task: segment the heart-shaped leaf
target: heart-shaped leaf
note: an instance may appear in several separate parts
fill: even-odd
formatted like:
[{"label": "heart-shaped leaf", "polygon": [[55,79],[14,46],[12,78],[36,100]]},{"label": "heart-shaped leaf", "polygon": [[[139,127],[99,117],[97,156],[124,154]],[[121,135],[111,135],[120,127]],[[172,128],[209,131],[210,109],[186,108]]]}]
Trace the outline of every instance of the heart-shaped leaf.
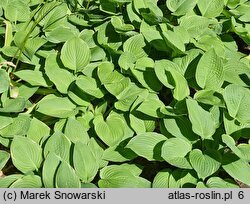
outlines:
[{"label": "heart-shaped leaf", "polygon": [[[113,115],[108,116],[108,117],[105,122],[101,114],[94,119],[95,130],[100,139],[104,142],[109,146],[113,146],[119,143],[123,137],[124,135],[124,124],[123,120]],[[118,129],[116,128],[119,127]]]},{"label": "heart-shaped leaf", "polygon": [[30,139],[26,137],[18,136],[16,136],[13,140],[11,144],[11,156],[13,163],[17,169],[18,169],[24,173],[28,173],[27,172],[36,170],[37,171],[41,164],[42,160],[42,149],[37,143]]},{"label": "heart-shaped leaf", "polygon": [[136,136],[130,140],[126,147],[131,149],[132,150],[138,155],[143,157],[151,161],[156,160],[162,160],[161,155],[161,148],[164,141],[168,139],[163,135],[158,133],[150,132],[145,132],[147,133],[142,133]]},{"label": "heart-shaped leaf", "polygon": [[90,62],[91,54],[90,50],[87,44],[81,38],[75,37],[66,41],[62,48],[61,59],[65,67],[66,67],[72,70],[79,71],[81,70]]},{"label": "heart-shaped leaf", "polygon": [[217,151],[211,150],[207,150],[203,153],[202,151],[198,149],[195,149],[190,152],[189,157],[191,164],[194,169],[197,173],[200,178],[204,179],[216,172],[219,168],[221,164],[221,156]]},{"label": "heart-shaped leaf", "polygon": [[234,84],[230,84],[232,85],[229,85],[225,88],[223,96],[227,106],[229,115],[234,118],[235,118],[241,122],[244,123],[250,123],[250,116],[248,113],[250,110],[250,106],[249,102],[250,98],[250,90],[239,85]]}]

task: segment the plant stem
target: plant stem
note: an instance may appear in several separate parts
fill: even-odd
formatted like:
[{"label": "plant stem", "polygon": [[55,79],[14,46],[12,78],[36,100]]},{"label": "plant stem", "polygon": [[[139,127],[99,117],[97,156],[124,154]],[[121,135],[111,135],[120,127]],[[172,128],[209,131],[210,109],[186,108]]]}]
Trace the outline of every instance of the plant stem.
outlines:
[{"label": "plant stem", "polygon": [[[51,12],[57,5],[57,1],[55,1],[55,3],[52,7],[52,8],[47,11],[42,15],[41,16],[37,21],[35,19],[31,28],[28,32],[23,41],[21,47],[21,49],[19,48],[12,59],[12,61],[13,61],[19,51],[20,51],[16,64],[16,67],[14,69],[15,72],[16,68],[17,67],[20,60],[23,52],[25,48],[25,45],[30,36],[30,35],[33,31],[35,28],[43,18]],[[41,9],[47,4],[44,4],[43,7],[38,9],[39,11],[43,10]]]},{"label": "plant stem", "polygon": [[87,11],[88,10],[90,5],[90,0],[88,0],[88,2],[86,6]]}]

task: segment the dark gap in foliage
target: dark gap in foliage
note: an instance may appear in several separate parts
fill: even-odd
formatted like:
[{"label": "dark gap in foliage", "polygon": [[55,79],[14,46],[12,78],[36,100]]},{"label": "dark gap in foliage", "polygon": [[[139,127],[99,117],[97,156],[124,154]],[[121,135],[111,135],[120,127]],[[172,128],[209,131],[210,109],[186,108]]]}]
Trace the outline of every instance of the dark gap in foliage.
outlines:
[{"label": "dark gap in foliage", "polygon": [[165,87],[164,85],[163,87],[160,91],[158,95],[160,100],[167,106],[168,105],[172,102],[173,98],[173,97],[172,93],[170,89]]},{"label": "dark gap in foliage", "polygon": [[248,55],[250,54],[250,46],[246,44],[246,42],[235,33],[232,33],[231,35],[235,41],[238,47],[238,51]]}]

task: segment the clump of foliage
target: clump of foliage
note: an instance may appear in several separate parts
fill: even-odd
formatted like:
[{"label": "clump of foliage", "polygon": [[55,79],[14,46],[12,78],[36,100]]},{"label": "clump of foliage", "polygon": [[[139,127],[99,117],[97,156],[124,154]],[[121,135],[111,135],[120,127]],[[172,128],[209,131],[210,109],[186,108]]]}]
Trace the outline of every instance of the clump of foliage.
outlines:
[{"label": "clump of foliage", "polygon": [[1,172],[0,187],[76,187],[160,187],[164,188],[195,187],[238,187],[243,184],[250,185],[250,59],[249,55],[250,35],[250,2],[245,0],[8,0],[0,0],[0,168]]}]

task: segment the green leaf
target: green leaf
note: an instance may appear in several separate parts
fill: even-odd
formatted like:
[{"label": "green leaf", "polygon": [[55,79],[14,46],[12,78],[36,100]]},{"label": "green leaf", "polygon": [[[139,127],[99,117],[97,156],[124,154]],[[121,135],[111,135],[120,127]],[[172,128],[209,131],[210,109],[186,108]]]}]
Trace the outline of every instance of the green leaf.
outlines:
[{"label": "green leaf", "polygon": [[91,150],[94,155],[96,161],[99,167],[99,168],[103,168],[103,167],[107,166],[108,162],[104,157],[104,150],[102,144],[100,144],[98,140],[93,138],[93,137],[89,140],[88,145],[88,146]]},{"label": "green leaf", "polygon": [[10,157],[10,154],[8,152],[1,150],[0,151],[0,172],[2,170],[8,161]]},{"label": "green leaf", "polygon": [[6,127],[12,123],[13,123],[13,121],[12,117],[11,117],[7,115],[0,115],[0,130],[5,127]]},{"label": "green leaf", "polygon": [[210,177],[206,183],[206,186],[209,188],[239,188],[239,186],[232,180],[227,179],[227,180],[225,179],[224,181],[222,178],[218,177],[211,177],[211,179]]},{"label": "green leaf", "polygon": [[[170,138],[165,141],[162,146],[162,153],[161,155],[164,160],[168,161],[168,158],[183,157],[185,157],[192,149],[192,144],[183,139],[179,138]],[[178,149],[178,152],[175,150]]]},{"label": "green leaf", "polygon": [[67,97],[58,97],[52,94],[46,96],[40,101],[39,102],[38,106],[37,111],[45,115],[47,115],[60,118],[66,118],[72,115],[74,115],[75,111],[76,105],[71,102]]},{"label": "green leaf", "polygon": [[176,32],[169,30],[165,31],[163,31],[163,33],[164,39],[168,47],[170,47],[175,53],[179,54],[183,54],[185,51],[186,50],[185,45],[183,41],[183,38],[181,36],[177,35],[176,36]]},{"label": "green leaf", "polygon": [[90,96],[84,92],[73,82],[71,86],[69,87],[68,94],[69,98],[76,104],[79,106],[84,107],[88,107],[90,105],[90,101],[94,98]]},{"label": "green leaf", "polygon": [[242,62],[235,60],[231,59],[227,61],[227,62],[224,66],[225,77],[225,81],[229,82],[233,84],[237,84],[243,86],[249,86],[249,80],[248,80],[250,77],[250,70],[248,66]]},{"label": "green leaf", "polygon": [[20,50],[23,50],[23,54],[29,58],[31,60],[35,59],[35,54],[47,41],[43,38],[39,37],[29,38],[24,44],[25,37],[23,29],[22,31],[16,32],[14,39],[14,41],[17,46]]},{"label": "green leaf", "polygon": [[[21,112],[25,109],[26,103],[27,100],[24,98],[18,97],[14,99],[10,98],[8,98],[4,101],[3,108],[0,108],[0,112],[6,113],[11,112]],[[12,95],[15,95],[15,89],[12,90],[14,94]]]},{"label": "green leaf", "polygon": [[204,32],[209,31],[209,29],[208,28],[211,22],[210,23],[210,19],[207,18],[202,16],[196,15],[186,15],[181,18],[180,26],[187,30],[190,36],[190,37],[194,38],[198,38],[200,36],[204,34]]},{"label": "green leaf", "polygon": [[98,88],[98,85],[95,79],[91,77],[85,76],[81,76],[76,79],[76,85],[84,92],[88,94],[97,98],[102,98],[104,96],[103,92],[99,86]]},{"label": "green leaf", "polygon": [[[210,49],[214,49],[215,53],[222,58],[229,57],[224,55],[228,55],[228,53],[226,51],[225,45],[220,38],[216,37],[218,36],[206,35],[205,34],[201,36],[200,37],[197,41],[193,41],[193,42],[197,48],[199,48],[205,51],[209,51]],[[214,27],[215,27],[214,29],[216,29],[216,25],[215,23],[213,26]],[[209,32],[209,30],[206,31]],[[228,41],[230,41],[229,39]],[[230,49],[232,49],[231,47]]]},{"label": "green leaf", "polygon": [[41,177],[40,177],[36,175],[29,175],[25,176],[22,176],[24,177],[20,178],[13,183],[9,188],[42,188],[43,184],[42,183]]},{"label": "green leaf", "polygon": [[30,171],[37,171],[40,166],[43,159],[42,156],[42,148],[36,143],[32,140],[26,137],[16,136],[13,140],[11,144],[10,150],[11,152],[11,158],[13,163],[17,169],[24,173],[26,173]]},{"label": "green leaf", "polygon": [[58,58],[57,54],[51,54],[46,58],[45,67],[45,72],[48,77],[55,85],[58,91],[64,94],[66,94],[70,85],[74,80],[75,78],[73,74],[66,69],[64,67],[61,62]]},{"label": "green leaf", "polygon": [[156,26],[151,26],[144,21],[142,21],[140,28],[140,32],[142,33],[144,37],[153,47],[159,51],[169,51],[169,49],[166,44],[162,36],[160,31],[158,31]]},{"label": "green leaf", "polygon": [[58,168],[60,163],[60,159],[54,152],[50,152],[45,159],[44,164],[43,162],[42,177],[43,183],[45,188],[54,188],[55,186],[55,178],[56,172]]},{"label": "green leaf", "polygon": [[134,64],[136,60],[135,56],[132,53],[128,52],[124,52],[120,55],[119,59],[118,64],[119,62],[119,66],[125,70],[129,70],[127,69],[134,67]]},{"label": "green leaf", "polygon": [[170,11],[174,12],[173,15],[180,16],[180,15],[184,15],[190,11],[195,7],[197,0],[167,0],[166,2],[167,6]]},{"label": "green leaf", "polygon": [[87,44],[80,38],[75,37],[66,41],[62,48],[61,55],[61,59],[65,67],[75,71],[79,71],[81,70],[90,62],[91,54],[90,50]]},{"label": "green leaf", "polygon": [[80,178],[83,182],[87,183],[92,181],[96,175],[99,167],[99,165],[94,154],[89,146],[81,142],[77,142],[75,145],[74,149],[73,158],[74,167],[76,171],[76,173]]},{"label": "green leaf", "polygon": [[164,103],[160,100],[156,94],[149,94],[147,98],[142,102],[136,110],[149,116],[157,118],[160,117],[162,117],[160,110],[162,107],[165,107]]},{"label": "green leaf", "polygon": [[101,179],[99,180],[98,185],[101,188],[149,188],[152,184],[147,180],[141,177],[134,175],[129,168],[125,167],[121,165],[120,166],[116,165],[111,165],[107,167],[105,167],[100,171],[100,175]]},{"label": "green leaf", "polygon": [[134,7],[137,13],[145,14],[143,13],[145,13],[145,9],[150,9],[150,10],[154,16],[158,17],[162,17],[163,15],[162,11],[161,10],[157,5],[157,1],[155,0],[135,0],[133,1]]},{"label": "green leaf", "polygon": [[111,23],[112,22],[105,22],[100,26],[98,27],[97,40],[99,44],[104,46],[107,47],[107,48],[115,51],[116,50],[122,45],[121,38],[121,36],[119,35],[117,35],[117,33]]},{"label": "green leaf", "polygon": [[5,39],[4,46],[10,46],[13,39],[13,37],[12,32],[13,32],[12,30],[12,26],[10,22],[6,20],[4,20],[5,25],[6,24]]},{"label": "green leaf", "polygon": [[17,180],[23,177],[23,175],[21,174],[13,174],[11,175],[10,175],[3,177],[0,178],[0,187],[3,188],[9,188],[11,185],[13,183]]},{"label": "green leaf", "polygon": [[203,109],[195,100],[191,99],[187,99],[186,101],[188,112],[188,116],[192,124],[192,129],[193,131],[204,139],[207,139],[212,137],[216,130],[215,122],[213,117],[211,113]]},{"label": "green leaf", "polygon": [[19,113],[18,117],[13,118],[13,122],[9,125],[2,129],[0,131],[1,136],[8,138],[12,138],[16,136],[22,136],[26,135],[30,126],[30,122],[31,120],[29,116],[30,115],[20,114]]},{"label": "green leaf", "polygon": [[198,101],[199,102],[206,104],[213,105],[218,105],[222,106],[223,105],[223,101],[221,99],[217,94],[217,93],[212,90],[199,90],[201,91],[197,91],[194,96],[194,99]]},{"label": "green leaf", "polygon": [[94,124],[95,130],[98,136],[103,142],[109,146],[113,146],[119,143],[122,139],[124,135],[124,128],[125,126],[123,120],[113,115],[109,115],[106,120],[107,121],[104,121],[103,116],[100,115],[96,117],[93,122]]},{"label": "green leaf", "polygon": [[196,72],[196,77],[195,75],[198,84],[201,88],[206,89],[216,90],[220,88],[223,83],[224,79],[224,75],[222,59],[215,53],[214,49],[210,49],[209,51],[205,52],[205,53],[201,58],[198,64]]},{"label": "green leaf", "polygon": [[241,154],[241,158],[244,159],[244,160],[249,162],[250,160],[250,144],[240,144],[236,147],[240,150]]},{"label": "green leaf", "polygon": [[[7,47],[3,47],[1,51],[2,51],[4,55],[11,57],[13,57],[17,58],[16,52],[17,53],[18,53],[19,55],[20,51],[16,46],[5,46]],[[33,64],[28,57],[27,57],[23,54],[21,54],[20,57],[20,61],[21,61],[28,64]]]},{"label": "green leaf", "polygon": [[160,160],[161,161],[162,160],[161,155],[161,150],[163,142],[167,140],[167,138],[163,135],[158,133],[152,132],[145,132],[147,133],[142,133],[132,138],[127,145],[126,148],[130,148],[132,150],[138,155],[143,157],[150,161]]},{"label": "green leaf", "polygon": [[35,71],[31,70],[20,70],[22,71],[18,71],[14,73],[16,76],[32,85],[33,86],[41,86],[46,87],[50,86],[50,84],[46,79],[46,78],[43,74],[42,72],[34,70]]},{"label": "green leaf", "polygon": [[66,15],[67,15],[67,10],[68,8],[66,4],[65,3],[52,1],[53,2],[46,3],[39,11],[35,17],[36,20],[41,19],[43,19],[38,23],[43,26],[43,30],[46,32],[50,31],[64,24]]},{"label": "green leaf", "polygon": [[116,17],[118,16],[114,16],[111,18],[111,22],[114,27],[115,28],[117,32],[125,32],[134,30],[134,26],[130,24],[125,24],[122,18]]},{"label": "green leaf", "polygon": [[191,164],[194,169],[197,173],[199,177],[200,178],[204,179],[216,172],[219,168],[221,164],[222,159],[221,156],[218,151],[212,150],[205,150],[203,153],[202,151],[198,149],[195,149],[190,152],[189,157]]},{"label": "green leaf", "polygon": [[[131,107],[135,101],[138,97],[138,95],[142,96],[144,97],[148,92],[147,90],[139,88],[138,86],[134,84],[131,84],[126,88],[117,96],[115,97],[119,100],[116,102],[115,103],[115,108],[122,111],[129,111]],[[112,86],[114,86],[113,84]]]},{"label": "green leaf", "polygon": [[128,14],[128,16],[130,20],[136,28],[139,28],[140,26],[141,19],[138,13],[136,12],[132,3],[128,3],[130,4],[127,4],[126,10]]},{"label": "green leaf", "polygon": [[130,70],[142,86],[150,90],[155,91],[160,91],[162,87],[162,86],[155,74],[154,67],[154,62],[151,58],[145,57],[143,57],[136,61],[135,68]]},{"label": "green leaf", "polygon": [[218,0],[198,0],[198,4],[197,2],[198,7],[201,12],[203,16],[210,18],[216,17],[220,15],[222,13],[224,6],[224,1]]},{"label": "green leaf", "polygon": [[103,153],[103,159],[107,161],[116,162],[124,162],[129,161],[137,157],[137,156],[131,149],[126,147],[127,142],[126,141],[122,141],[119,145],[110,147],[106,149],[105,150]]},{"label": "green leaf", "polygon": [[70,39],[74,37],[75,37],[75,33],[72,29],[68,27],[65,27],[61,26],[63,27],[58,27],[54,29],[49,32],[46,32],[46,39],[51,42],[54,43],[58,43],[65,42]]},{"label": "green leaf", "polygon": [[146,132],[153,132],[155,128],[155,121],[151,119],[146,119],[144,114],[139,113],[136,111],[132,111],[130,115],[129,114],[130,125],[137,134],[143,133]]},{"label": "green leaf", "polygon": [[166,132],[172,136],[186,140],[188,142],[192,142],[197,140],[198,139],[199,139],[197,135],[192,131],[192,125],[190,121],[185,117],[184,117],[178,116],[180,117],[168,117],[163,119],[164,127]]},{"label": "green leaf", "polygon": [[225,100],[229,115],[234,118],[243,123],[250,123],[250,116],[248,113],[250,110],[250,106],[249,102],[250,98],[250,93],[249,89],[241,87],[241,86],[233,84],[231,84],[226,87],[223,94]]},{"label": "green leaf", "polygon": [[123,47],[124,52],[128,52],[134,55],[136,59],[139,59],[143,57],[146,57],[147,55],[143,48],[147,45],[146,44],[145,42],[142,34],[139,34],[129,38],[128,40],[124,42]]},{"label": "green leaf", "polygon": [[63,133],[59,132],[55,132],[52,136],[50,136],[46,143],[44,147],[44,156],[46,156],[51,152],[55,153],[58,156],[63,160],[67,161],[67,162],[69,161],[70,151],[71,142],[69,140]]},{"label": "green leaf", "polygon": [[181,169],[193,169],[190,163],[190,162],[187,157],[169,157],[171,158],[167,158],[167,162],[173,166],[177,167]]},{"label": "green leaf", "polygon": [[160,171],[159,171],[154,178],[152,185],[152,188],[169,188],[169,178],[171,174],[172,170],[171,172],[171,169],[165,169]]},{"label": "green leaf", "polygon": [[188,170],[176,169],[170,174],[169,179],[169,188],[191,188],[195,187],[197,183],[197,179],[196,174],[193,170]]},{"label": "green leaf", "polygon": [[223,157],[222,162],[223,160],[222,167],[231,177],[240,181],[248,185],[250,185],[250,168],[249,163],[241,159],[234,154],[232,153],[226,153]]},{"label": "green leaf", "polygon": [[12,1],[8,1],[7,6],[5,8],[5,17],[9,20],[13,22],[20,21],[24,22],[29,20],[30,16],[30,10],[29,8],[24,2],[20,1],[10,0]]},{"label": "green leaf", "polygon": [[72,142],[75,143],[79,141],[83,142],[86,145],[89,140],[89,136],[88,134],[80,122],[73,118],[68,118],[67,122],[64,129],[64,133],[67,138]]},{"label": "green leaf", "polygon": [[13,91],[15,95],[16,90],[15,89],[17,88],[18,96],[21,98],[23,98],[27,100],[31,98],[36,92],[39,88],[40,87],[34,87],[28,84],[24,84],[19,87],[18,88],[16,87],[14,87]]},{"label": "green leaf", "polygon": [[[8,90],[10,84],[10,80],[8,75],[6,71],[2,69],[1,69],[0,70],[0,82],[1,80],[0,87],[0,94]],[[1,68],[1,66],[0,67]]]},{"label": "green leaf", "polygon": [[80,183],[79,177],[76,174],[74,170],[67,162],[63,161],[62,161],[57,171],[56,176],[56,188],[80,188],[81,184]]},{"label": "green leaf", "polygon": [[[161,153],[161,157],[170,164],[179,168],[186,169],[191,169],[191,166],[189,162],[185,157],[187,153],[191,151],[192,147],[191,143],[189,141],[179,138],[170,138],[163,143]],[[176,149],[178,149],[178,152],[176,152]]]},{"label": "green leaf", "polygon": [[231,136],[224,134],[222,136],[222,140],[226,145],[228,147],[232,150],[232,152],[236,154],[239,158],[243,159],[243,156],[241,151],[235,146],[235,142],[233,138]]},{"label": "green leaf", "polygon": [[180,70],[179,66],[176,64],[168,60],[159,60],[161,61],[156,61],[155,65],[155,69],[156,75],[163,85],[171,89],[174,89],[174,95],[173,93],[174,98],[178,100],[182,100],[189,95],[190,91],[189,90],[188,84],[185,78],[184,77],[178,70]]},{"label": "green leaf", "polygon": [[31,121],[29,129],[27,133],[27,137],[31,139],[39,144],[39,143],[41,140],[41,139],[50,135],[50,129],[46,124],[34,117]]}]

